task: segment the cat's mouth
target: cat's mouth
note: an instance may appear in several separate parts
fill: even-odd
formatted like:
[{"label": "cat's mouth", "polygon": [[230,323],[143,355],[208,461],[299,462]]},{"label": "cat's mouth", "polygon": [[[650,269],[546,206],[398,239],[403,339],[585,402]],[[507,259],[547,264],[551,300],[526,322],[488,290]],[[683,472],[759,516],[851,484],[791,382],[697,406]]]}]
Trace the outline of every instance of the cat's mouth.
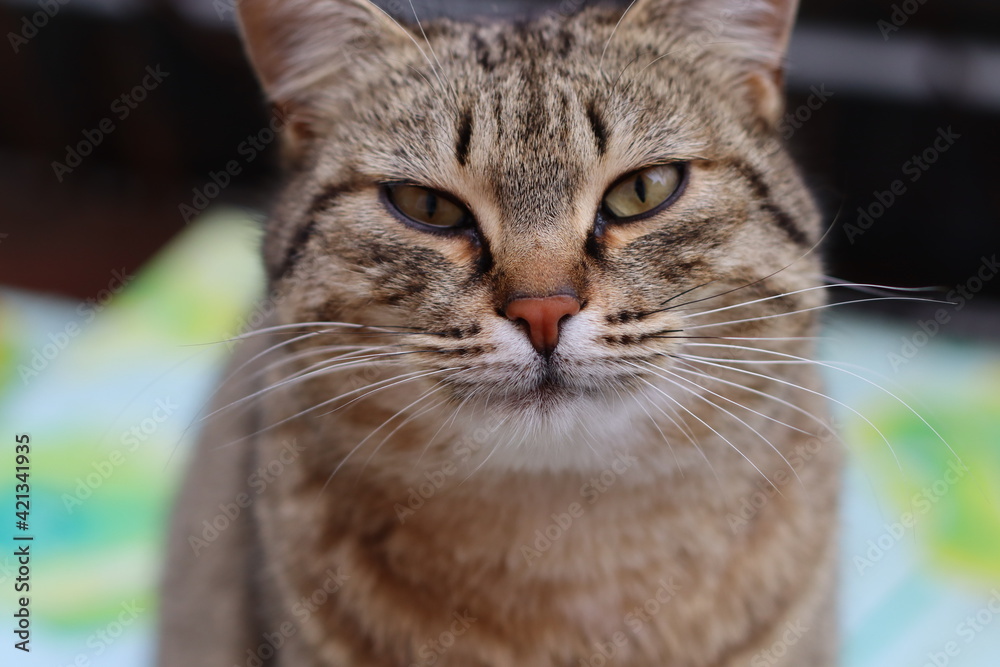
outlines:
[{"label": "cat's mouth", "polygon": [[460,398],[484,397],[491,405],[502,404],[509,409],[520,411],[544,411],[557,406],[564,406],[583,399],[606,398],[610,395],[620,396],[634,386],[634,375],[611,372],[600,372],[595,369],[583,373],[577,364],[569,364],[553,359],[547,359],[535,365],[514,369],[507,366],[494,372],[482,368],[477,376],[452,377],[449,383]]}]

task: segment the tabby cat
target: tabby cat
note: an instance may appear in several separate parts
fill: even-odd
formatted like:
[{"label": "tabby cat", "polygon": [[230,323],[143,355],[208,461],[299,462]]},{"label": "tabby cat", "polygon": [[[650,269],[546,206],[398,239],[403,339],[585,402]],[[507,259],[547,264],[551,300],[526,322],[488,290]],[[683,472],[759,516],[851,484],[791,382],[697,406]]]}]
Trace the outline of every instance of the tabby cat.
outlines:
[{"label": "tabby cat", "polygon": [[290,180],[266,225],[263,247],[275,314],[267,326],[246,335],[193,460],[173,525],[158,659],[161,667],[224,666],[338,667],[827,666],[835,662],[834,580],[839,452],[829,432],[816,374],[808,362],[822,293],[814,250],[821,231],[818,211],[780,140],[783,62],[796,0],[638,0],[627,7],[592,6],[510,22],[440,20],[402,25],[365,0],[240,0],[239,13],[244,42],[269,99],[281,112]]}]

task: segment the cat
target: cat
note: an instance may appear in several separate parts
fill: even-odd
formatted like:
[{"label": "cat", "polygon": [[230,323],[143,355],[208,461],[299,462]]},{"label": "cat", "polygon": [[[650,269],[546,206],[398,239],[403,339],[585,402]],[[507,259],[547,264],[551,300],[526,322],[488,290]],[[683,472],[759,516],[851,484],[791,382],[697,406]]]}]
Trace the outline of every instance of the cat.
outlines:
[{"label": "cat", "polygon": [[270,102],[281,112],[288,183],[266,224],[262,250],[273,301],[272,321],[245,336],[193,459],[174,517],[165,579],[158,660],[161,667],[256,665],[308,667],[568,667],[611,664],[632,667],[831,666],[836,660],[835,559],[840,452],[829,426],[817,373],[809,362],[822,296],[816,252],[822,217],[780,139],[783,58],[797,8],[795,0],[637,0],[624,9],[597,5],[510,22],[440,20],[402,25],[365,0],[242,0],[238,7],[244,43]]}]

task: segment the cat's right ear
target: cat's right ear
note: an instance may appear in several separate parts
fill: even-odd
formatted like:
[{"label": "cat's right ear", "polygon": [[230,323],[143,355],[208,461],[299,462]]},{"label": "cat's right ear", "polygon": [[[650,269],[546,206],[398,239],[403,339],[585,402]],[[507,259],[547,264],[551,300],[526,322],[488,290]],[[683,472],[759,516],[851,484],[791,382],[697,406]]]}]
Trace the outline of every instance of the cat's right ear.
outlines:
[{"label": "cat's right ear", "polygon": [[414,48],[412,36],[383,11],[367,0],[238,0],[239,26],[247,53],[268,98],[285,121],[286,148],[293,158],[302,152],[312,137],[322,133],[324,124],[330,120],[330,106],[348,96],[346,82],[360,74],[389,49]]},{"label": "cat's right ear", "polygon": [[631,6],[627,16],[634,20],[654,25],[660,23],[674,30],[681,24],[687,32],[671,50],[683,54],[686,48],[694,58],[711,51],[717,59],[727,58],[734,66],[730,72],[736,88],[741,88],[761,119],[772,126],[777,126],[784,107],[783,85],[784,61],[798,6],[798,0],[636,0]]}]

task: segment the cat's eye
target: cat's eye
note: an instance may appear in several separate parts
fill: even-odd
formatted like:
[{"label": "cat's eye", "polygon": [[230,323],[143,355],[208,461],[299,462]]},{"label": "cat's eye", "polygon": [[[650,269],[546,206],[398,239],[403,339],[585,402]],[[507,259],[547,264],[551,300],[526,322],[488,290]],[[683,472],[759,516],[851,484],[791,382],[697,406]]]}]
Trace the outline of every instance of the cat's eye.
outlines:
[{"label": "cat's eye", "polygon": [[435,230],[450,230],[465,226],[470,218],[470,214],[464,207],[442,194],[426,188],[403,183],[386,185],[386,195],[389,202],[403,217]]},{"label": "cat's eye", "polygon": [[606,194],[603,201],[605,210],[620,221],[642,216],[671,203],[681,188],[684,178],[684,168],[678,164],[666,164],[649,167],[629,174],[612,186]]}]

